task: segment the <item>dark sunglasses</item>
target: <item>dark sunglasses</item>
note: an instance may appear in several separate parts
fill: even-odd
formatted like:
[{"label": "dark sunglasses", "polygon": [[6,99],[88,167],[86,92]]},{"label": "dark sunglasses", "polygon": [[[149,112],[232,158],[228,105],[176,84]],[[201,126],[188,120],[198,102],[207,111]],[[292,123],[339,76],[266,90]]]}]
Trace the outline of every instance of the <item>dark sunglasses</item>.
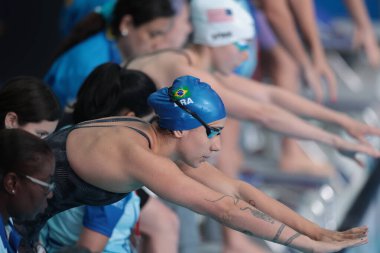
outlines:
[{"label": "dark sunglasses", "polygon": [[171,101],[173,102],[180,108],[192,116],[196,119],[205,127],[207,136],[210,139],[214,137],[215,136],[220,135],[222,130],[223,130],[223,127],[212,127],[210,126],[197,115],[197,113],[193,112],[179,102],[179,100],[175,100],[172,93],[172,88],[169,88],[168,91],[169,96]]}]

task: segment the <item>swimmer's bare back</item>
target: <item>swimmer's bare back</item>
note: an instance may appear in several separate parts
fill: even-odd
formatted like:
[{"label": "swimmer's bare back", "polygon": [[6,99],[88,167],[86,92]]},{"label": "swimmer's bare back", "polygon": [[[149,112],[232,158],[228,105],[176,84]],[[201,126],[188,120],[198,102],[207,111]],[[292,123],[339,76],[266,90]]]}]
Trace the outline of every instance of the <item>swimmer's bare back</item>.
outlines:
[{"label": "swimmer's bare back", "polygon": [[130,122],[116,121],[114,122],[96,122],[88,124],[84,127],[77,128],[71,131],[68,136],[66,145],[67,151],[67,158],[74,172],[82,179],[88,183],[111,192],[123,193],[132,191],[142,186],[139,182],[133,180],[128,172],[128,160],[133,157],[135,146],[143,147],[146,152],[151,152],[150,147],[155,138],[155,134],[153,129],[149,124],[137,121]]}]

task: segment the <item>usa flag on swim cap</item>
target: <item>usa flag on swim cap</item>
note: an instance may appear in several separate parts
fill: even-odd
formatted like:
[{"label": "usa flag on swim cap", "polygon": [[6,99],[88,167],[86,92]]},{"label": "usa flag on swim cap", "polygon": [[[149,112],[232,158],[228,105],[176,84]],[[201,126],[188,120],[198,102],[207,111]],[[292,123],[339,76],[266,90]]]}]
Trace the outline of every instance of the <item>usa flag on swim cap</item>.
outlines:
[{"label": "usa flag on swim cap", "polygon": [[254,21],[251,15],[237,3],[233,0],[191,0],[190,4],[191,8],[191,17],[193,28],[193,35],[192,39],[194,44],[204,45],[214,47],[222,46],[234,43],[239,41],[252,39],[255,34]]},{"label": "usa flag on swim cap", "polygon": [[207,10],[207,14],[208,22],[212,23],[213,22],[227,22],[232,21],[233,18],[232,11],[231,9],[209,9],[211,10]]}]

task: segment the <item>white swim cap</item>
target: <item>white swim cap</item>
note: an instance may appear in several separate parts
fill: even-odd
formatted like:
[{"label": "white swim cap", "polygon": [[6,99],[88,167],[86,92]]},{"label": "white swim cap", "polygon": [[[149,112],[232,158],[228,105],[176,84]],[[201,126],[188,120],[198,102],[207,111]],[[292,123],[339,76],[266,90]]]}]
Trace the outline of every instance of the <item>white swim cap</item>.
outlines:
[{"label": "white swim cap", "polygon": [[193,28],[193,42],[197,44],[210,46],[214,47],[226,45],[242,40],[252,39],[255,34],[254,21],[251,15],[239,5],[239,4],[232,0],[191,0],[191,16]]}]

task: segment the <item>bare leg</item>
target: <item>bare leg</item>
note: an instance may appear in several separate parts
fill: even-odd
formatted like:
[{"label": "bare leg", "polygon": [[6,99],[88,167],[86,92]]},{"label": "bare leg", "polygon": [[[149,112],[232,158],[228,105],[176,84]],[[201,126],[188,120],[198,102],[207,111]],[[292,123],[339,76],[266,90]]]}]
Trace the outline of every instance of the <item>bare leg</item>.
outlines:
[{"label": "bare leg", "polygon": [[330,164],[319,162],[315,162],[310,159],[302,149],[296,140],[288,138],[284,138],[282,142],[282,152],[279,165],[282,171],[290,173],[304,173],[323,177],[330,176],[334,175],[334,168],[329,165]]},{"label": "bare leg", "polygon": [[269,51],[264,51],[263,54],[266,57],[263,57],[265,70],[269,74],[271,78],[273,83],[278,86],[286,89],[295,93],[298,93],[300,86],[300,81],[299,76],[300,74],[297,65],[291,57],[280,44],[278,44]]},{"label": "bare leg", "polygon": [[[279,166],[283,171],[293,173],[304,173],[319,176],[331,176],[334,170],[329,164],[323,163],[316,163],[309,158],[298,144],[296,140],[288,138],[283,138],[282,143],[282,153],[280,159]],[[270,66],[270,74],[274,83],[277,85],[294,93],[299,93],[299,73],[296,64],[291,57],[280,44],[273,48],[269,54],[270,64],[266,66]]]},{"label": "bare leg", "polygon": [[142,236],[141,251],[138,252],[153,253],[178,253],[179,227],[179,221],[175,213],[158,199],[151,197],[148,201],[143,207],[141,211],[140,224],[140,229]]},{"label": "bare leg", "polygon": [[270,253],[271,251],[254,242],[250,240],[250,238],[243,234],[239,233],[239,232],[226,227],[225,226],[223,230],[224,236],[224,244],[223,253],[244,253],[248,252],[261,253]]}]

